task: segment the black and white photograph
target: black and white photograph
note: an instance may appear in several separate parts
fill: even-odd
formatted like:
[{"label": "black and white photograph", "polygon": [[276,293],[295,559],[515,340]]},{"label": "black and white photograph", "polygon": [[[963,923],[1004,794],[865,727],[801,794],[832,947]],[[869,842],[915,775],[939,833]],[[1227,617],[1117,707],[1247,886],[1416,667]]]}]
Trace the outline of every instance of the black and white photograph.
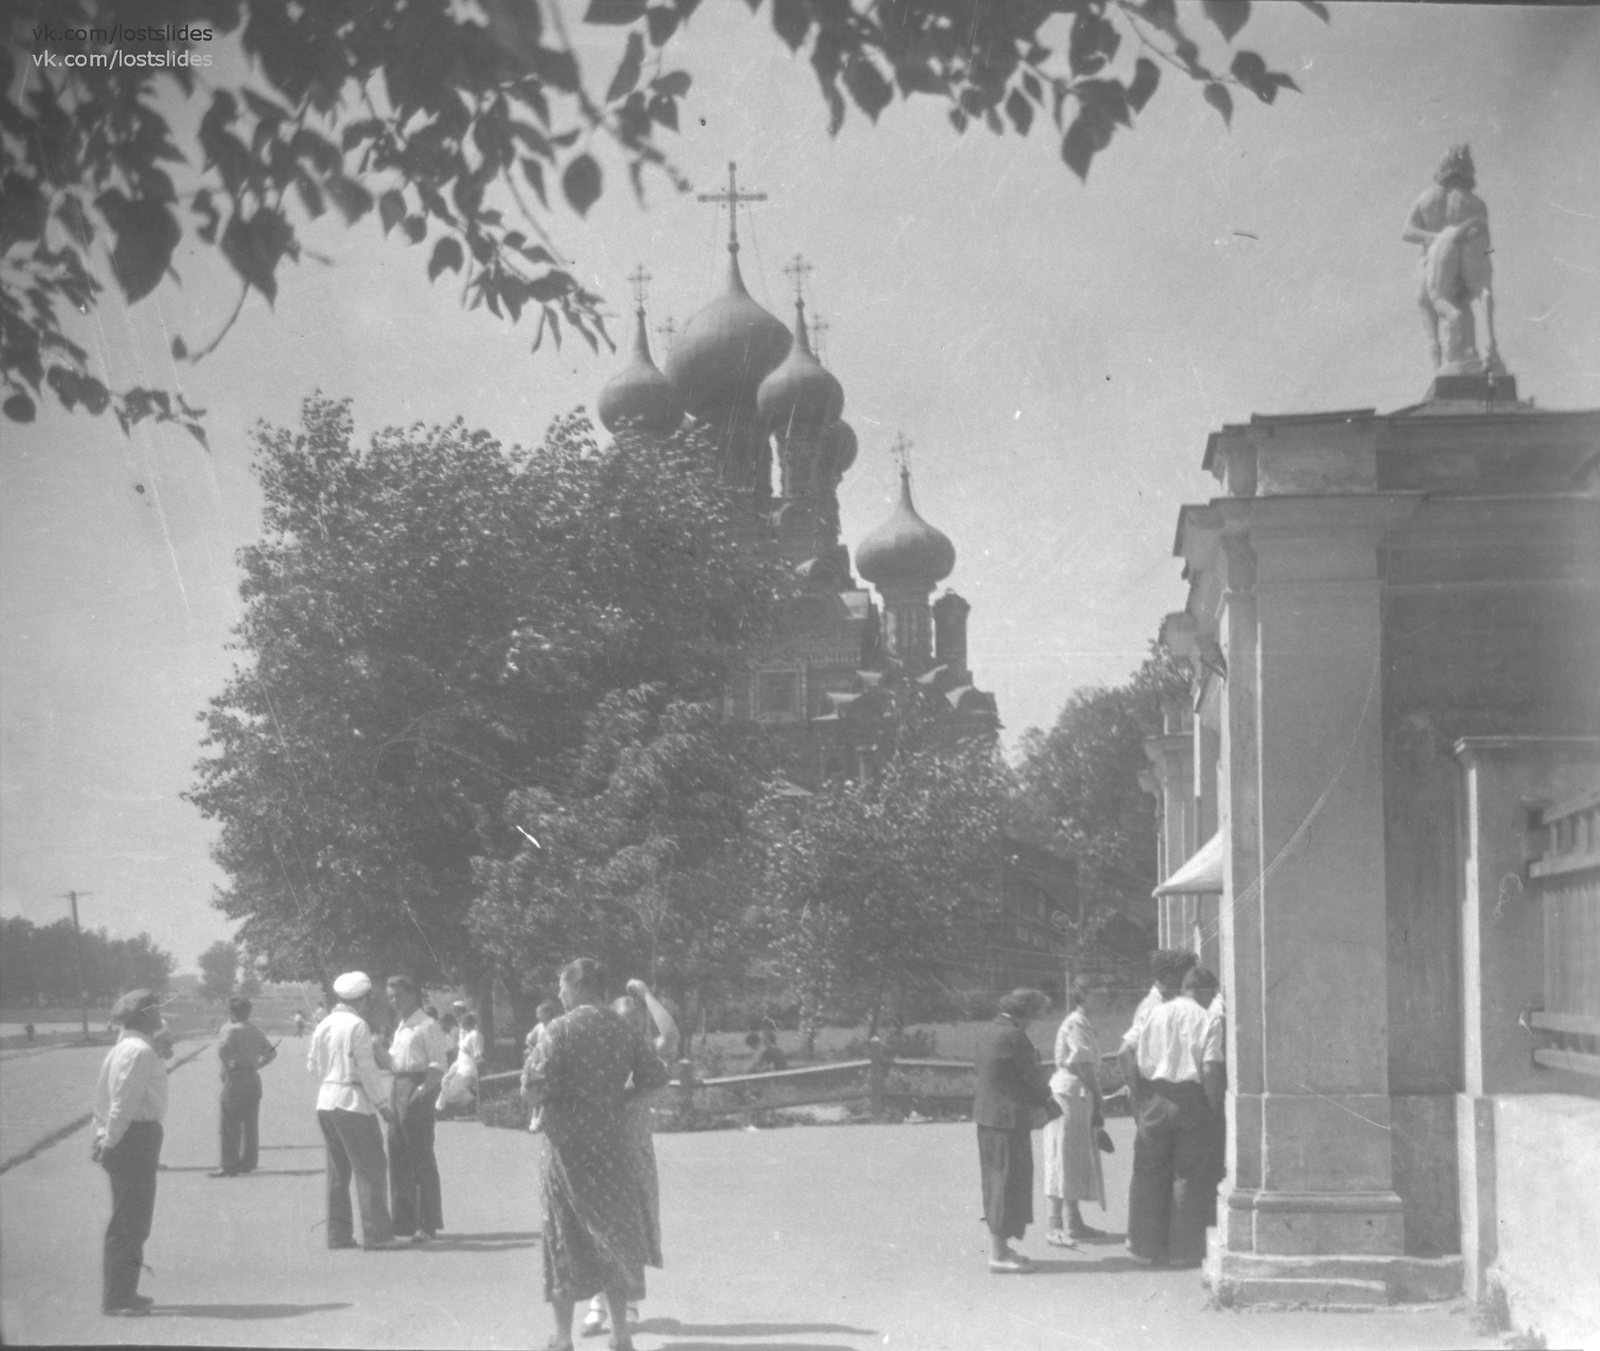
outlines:
[{"label": "black and white photograph", "polygon": [[1600,5],[1209,0],[9,0],[0,61],[0,1337],[6,1344],[679,1351],[1082,1351],[1600,1348]]}]

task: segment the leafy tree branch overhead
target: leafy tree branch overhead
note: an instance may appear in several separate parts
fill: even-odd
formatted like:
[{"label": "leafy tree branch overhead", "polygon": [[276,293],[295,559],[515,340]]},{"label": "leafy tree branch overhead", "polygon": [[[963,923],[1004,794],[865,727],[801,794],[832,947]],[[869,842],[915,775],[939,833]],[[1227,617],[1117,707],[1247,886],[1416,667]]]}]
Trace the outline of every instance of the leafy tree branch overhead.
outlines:
[{"label": "leafy tree branch overhead", "polygon": [[[671,66],[671,40],[701,0],[589,0],[581,22],[625,30],[619,62],[599,86],[582,68],[559,0],[464,0],[457,4],[372,0],[59,0],[12,6],[1,63],[0,376],[6,418],[30,422],[46,389],[68,410],[112,411],[125,430],[148,417],[181,425],[204,442],[203,414],[175,390],[108,387],[74,333],[92,315],[110,280],[130,304],[146,298],[173,269],[174,254],[186,236],[220,255],[238,280],[238,310],[252,289],[274,302],[280,267],[302,257],[301,225],[324,215],[372,223],[423,248],[427,277],[459,276],[466,305],[515,319],[537,313],[533,347],[569,328],[593,346],[606,337],[599,296],[580,284],[553,239],[562,203],[582,217],[605,190],[604,158],[619,155],[636,194],[649,168],[686,187],[659,141],[677,125],[692,73]],[[1226,119],[1239,88],[1268,103],[1294,82],[1251,50],[1231,46],[1250,16],[1250,0],[1204,0],[1201,11],[1231,52],[1225,71],[1210,63],[1172,0],[771,0],[767,7],[776,37],[811,64],[834,133],[852,105],[874,121],[897,96],[938,98],[958,134],[974,124],[1025,134],[1048,121],[1067,167],[1086,180],[1092,161],[1150,100],[1165,71],[1180,71]],[[128,64],[127,54],[176,48],[170,41],[129,42],[128,30],[206,31],[203,43],[235,40],[248,62],[204,68]],[[228,333],[231,315],[208,341],[172,340],[175,360],[198,361]],[[87,57],[88,65],[46,64],[45,53]],[[1326,20],[1322,4],[1300,2]]]}]

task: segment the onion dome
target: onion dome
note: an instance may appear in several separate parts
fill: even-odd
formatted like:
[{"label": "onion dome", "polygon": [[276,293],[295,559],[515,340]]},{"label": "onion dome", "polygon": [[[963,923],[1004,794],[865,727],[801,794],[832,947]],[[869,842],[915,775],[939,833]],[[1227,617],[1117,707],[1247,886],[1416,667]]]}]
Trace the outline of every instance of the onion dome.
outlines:
[{"label": "onion dome", "polygon": [[855,462],[858,451],[858,440],[852,428],[845,421],[838,421],[829,432],[829,457],[828,462],[831,466],[831,472],[837,477],[841,477]]},{"label": "onion dome", "polygon": [[730,262],[724,291],[688,320],[667,361],[667,373],[683,404],[694,416],[704,418],[716,409],[753,404],[761,382],[783,360],[792,342],[787,328],[749,296],[739,271],[736,245],[730,247]]},{"label": "onion dome", "polygon": [[645,310],[638,308],[634,350],[629,362],[603,389],[598,400],[598,413],[603,426],[615,433],[627,427],[663,437],[675,430],[681,420],[682,410],[673,385],[654,363],[650,354],[645,322]]},{"label": "onion dome", "polygon": [[900,499],[891,516],[862,542],[856,552],[856,566],[861,575],[879,587],[918,587],[930,590],[953,570],[955,559],[954,547],[948,537],[925,521],[916,511],[911,500],[909,471],[902,468]]},{"label": "onion dome", "polygon": [[840,382],[821,365],[811,350],[805,321],[803,300],[797,296],[794,338],[784,361],[761,382],[757,394],[758,409],[767,424],[781,433],[819,431],[837,419],[842,411],[844,396]]}]

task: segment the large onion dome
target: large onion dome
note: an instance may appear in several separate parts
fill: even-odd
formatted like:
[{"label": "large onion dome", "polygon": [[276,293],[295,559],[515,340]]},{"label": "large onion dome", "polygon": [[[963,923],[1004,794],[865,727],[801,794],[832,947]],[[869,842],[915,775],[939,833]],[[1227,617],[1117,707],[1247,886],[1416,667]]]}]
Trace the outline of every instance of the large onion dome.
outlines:
[{"label": "large onion dome", "polygon": [[828,434],[829,448],[829,457],[828,461],[835,476],[842,476],[855,462],[858,451],[858,442],[857,437],[850,425],[841,420],[830,429]]},{"label": "large onion dome", "polygon": [[908,470],[902,469],[900,500],[890,517],[864,540],[856,551],[856,566],[861,575],[879,587],[915,586],[930,590],[954,570],[955,549],[948,537],[921,518],[912,504]]},{"label": "large onion dome", "polygon": [[739,270],[736,252],[731,249],[726,285],[722,293],[688,320],[667,361],[667,373],[684,407],[696,417],[705,417],[717,409],[753,404],[761,381],[783,360],[792,340],[786,327],[748,295]]},{"label": "large onion dome", "polygon": [[637,325],[633,352],[627,364],[603,389],[598,400],[598,415],[606,428],[615,433],[627,427],[663,437],[675,430],[681,420],[682,408],[673,385],[654,363],[650,354],[645,322],[645,310],[641,307],[637,312]]},{"label": "large onion dome", "polygon": [[839,381],[821,365],[810,349],[802,299],[797,296],[794,338],[784,361],[762,381],[757,392],[757,406],[766,424],[781,434],[821,430],[838,418],[843,409],[844,395]]}]

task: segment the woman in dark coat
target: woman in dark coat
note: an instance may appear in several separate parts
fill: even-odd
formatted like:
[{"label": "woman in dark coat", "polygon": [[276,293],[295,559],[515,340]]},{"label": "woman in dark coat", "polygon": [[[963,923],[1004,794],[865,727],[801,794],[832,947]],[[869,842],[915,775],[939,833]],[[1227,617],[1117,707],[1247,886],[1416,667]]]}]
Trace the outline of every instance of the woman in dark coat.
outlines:
[{"label": "woman in dark coat", "polygon": [[975,1051],[976,1092],[974,1114],[977,1131],[985,1217],[991,1236],[990,1270],[998,1274],[1025,1271],[1029,1260],[1010,1248],[1009,1240],[1022,1237],[1033,1216],[1033,1168],[1031,1130],[1042,1124],[1054,1103],[1036,1051],[1027,1035],[1027,1025],[1048,1009],[1048,998],[1039,990],[1019,989],[1001,998],[999,1016],[980,1031]]}]

